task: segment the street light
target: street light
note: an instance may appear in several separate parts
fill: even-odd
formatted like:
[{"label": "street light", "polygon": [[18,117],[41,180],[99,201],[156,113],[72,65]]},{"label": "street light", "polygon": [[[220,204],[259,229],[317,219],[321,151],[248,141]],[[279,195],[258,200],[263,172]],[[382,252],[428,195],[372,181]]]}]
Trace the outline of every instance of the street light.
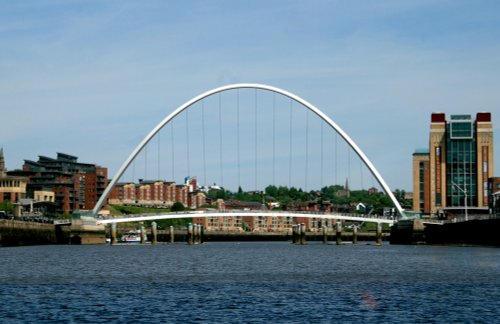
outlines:
[{"label": "street light", "polygon": [[465,198],[465,202],[464,206],[465,210],[465,221],[468,221],[467,204],[467,190],[464,182],[464,189],[463,189],[454,182],[452,181],[453,186],[454,186],[458,189],[464,193]]}]

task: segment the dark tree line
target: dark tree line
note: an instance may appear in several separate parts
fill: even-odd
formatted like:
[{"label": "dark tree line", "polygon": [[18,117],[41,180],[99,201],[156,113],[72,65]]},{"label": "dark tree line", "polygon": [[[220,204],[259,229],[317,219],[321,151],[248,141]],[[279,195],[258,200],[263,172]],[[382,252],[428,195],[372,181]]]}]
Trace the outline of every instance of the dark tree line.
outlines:
[{"label": "dark tree line", "polygon": [[[374,213],[381,214],[384,207],[393,207],[392,201],[385,193],[381,192],[371,193],[367,190],[359,190],[347,191],[342,185],[336,185],[326,186],[318,190],[313,190],[305,193],[301,188],[270,185],[263,191],[252,191],[244,192],[240,186],[235,193],[224,189],[218,190],[210,190],[208,194],[208,198],[213,199],[233,199],[241,201],[260,202],[268,203],[271,202],[279,202],[282,208],[293,202],[301,201],[304,202],[315,202],[319,203],[328,202],[336,206],[347,206],[351,207],[360,202],[372,209]],[[411,201],[405,200],[405,191],[397,189],[395,192],[395,196],[403,207],[411,207]]]}]

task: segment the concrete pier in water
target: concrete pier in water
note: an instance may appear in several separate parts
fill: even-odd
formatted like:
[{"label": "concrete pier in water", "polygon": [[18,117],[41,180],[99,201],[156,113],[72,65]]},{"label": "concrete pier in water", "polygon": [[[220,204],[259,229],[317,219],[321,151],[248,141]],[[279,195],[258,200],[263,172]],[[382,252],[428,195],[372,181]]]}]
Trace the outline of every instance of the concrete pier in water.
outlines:
[{"label": "concrete pier in water", "polygon": [[111,223],[110,233],[111,235],[111,244],[113,245],[118,243],[117,236],[117,224],[115,223]]},{"label": "concrete pier in water", "polygon": [[358,229],[357,225],[353,225],[352,243],[355,244],[357,244],[357,235]]},{"label": "concrete pier in water", "polygon": [[175,227],[171,226],[169,228],[170,243],[172,243],[172,245],[175,241],[175,235],[174,228]]},{"label": "concrete pier in water", "polygon": [[335,226],[336,228],[336,244],[339,245],[342,243],[342,239],[341,234],[342,236],[342,224],[341,222],[337,222]]},{"label": "concrete pier in water", "polygon": [[153,244],[157,244],[157,224],[156,222],[152,222],[151,225],[152,238],[151,243]]},{"label": "concrete pier in water", "polygon": [[382,245],[382,225],[381,223],[377,223],[376,230],[376,245]]}]

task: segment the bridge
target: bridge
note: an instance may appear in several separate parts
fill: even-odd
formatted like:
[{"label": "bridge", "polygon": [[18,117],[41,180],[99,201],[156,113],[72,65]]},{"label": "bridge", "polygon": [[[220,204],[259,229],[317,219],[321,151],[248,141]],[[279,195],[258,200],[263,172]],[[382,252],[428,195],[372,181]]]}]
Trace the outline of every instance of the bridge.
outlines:
[{"label": "bridge", "polygon": [[97,224],[106,224],[130,222],[152,221],[166,219],[171,219],[190,218],[194,217],[199,218],[222,217],[241,217],[245,216],[264,217],[280,217],[303,218],[310,218],[336,220],[343,220],[359,222],[370,222],[393,225],[395,220],[390,218],[361,216],[353,214],[329,213],[296,212],[276,211],[242,211],[210,212],[198,211],[178,212],[151,214],[141,214],[129,215],[126,217],[114,218],[110,218],[97,221]]},{"label": "bridge", "polygon": [[[165,126],[173,121],[180,113],[201,103],[203,108],[204,100],[214,95],[219,94],[219,128],[221,117],[221,93],[232,91],[237,91],[237,101],[235,105],[239,116],[239,89],[250,89],[255,90],[255,117],[257,113],[257,90],[279,95],[289,99],[291,108],[293,103],[297,103],[318,117],[345,141],[371,173],[385,193],[390,199],[401,218],[406,218],[404,211],[387,184],[373,164],[354,141],[329,117],[311,103],[292,93],[282,89],[268,85],[249,83],[243,83],[224,86],[207,91],[193,98],[177,108],[153,128],[142,140],[123,163],[106,188],[92,211],[92,215],[96,217],[106,202],[113,188],[118,182],[140,153],[146,150],[148,144]],[[217,217],[240,216],[258,216],[299,217],[344,220],[393,224],[395,220],[386,218],[362,217],[355,215],[345,215],[338,213],[312,213],[290,212],[278,212],[272,211],[264,211],[202,212],[194,211],[186,213],[168,213],[144,215],[135,215],[131,217],[102,219],[98,220],[98,224],[109,224],[123,222],[182,218],[191,217]],[[275,135],[274,96],[273,99],[273,179],[275,172]],[[238,118],[237,126],[238,150],[238,172],[240,172],[240,148],[239,117]],[[257,117],[255,118],[255,159],[257,159]],[[205,160],[205,133],[203,133],[203,168],[206,169]],[[188,138],[187,158],[188,172],[189,170],[189,129],[185,132]],[[222,166],[222,132],[220,129],[220,162]],[[292,170],[292,156],[289,156],[289,173],[291,178]],[[306,167],[305,176],[307,185],[308,169],[308,161],[307,156],[305,162]],[[308,123],[306,118],[306,153],[308,149],[308,142],[307,135]],[[290,111],[290,136],[292,136],[292,111]],[[257,164],[255,160],[255,178],[257,178]],[[160,169],[160,156],[158,152],[158,169]],[[290,138],[290,154],[292,151],[292,139]],[[186,114],[186,125],[189,125],[188,116]],[[323,172],[323,157],[321,163],[321,172]],[[324,138],[321,132],[321,144]],[[221,167],[221,180],[223,174]],[[172,138],[172,146],[175,144]],[[241,174],[238,173],[238,180]],[[172,147],[172,155],[174,151]]]}]

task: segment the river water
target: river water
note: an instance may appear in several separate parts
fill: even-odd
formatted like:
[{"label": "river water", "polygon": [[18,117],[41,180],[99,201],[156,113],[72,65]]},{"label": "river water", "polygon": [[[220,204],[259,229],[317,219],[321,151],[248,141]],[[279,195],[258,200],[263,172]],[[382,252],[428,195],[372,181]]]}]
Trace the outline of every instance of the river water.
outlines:
[{"label": "river water", "polygon": [[104,246],[75,246],[67,245],[0,248],[0,313],[2,323],[50,323],[54,322],[91,323],[109,322],[118,323],[138,322],[161,323],[196,322],[221,323],[291,323],[374,322],[422,323],[433,322],[475,322],[494,323],[500,321],[500,249],[476,247],[401,246],[386,244],[380,247],[373,245],[325,245],[314,242],[301,246],[285,242],[211,243],[192,246],[182,244],[164,245]]}]

